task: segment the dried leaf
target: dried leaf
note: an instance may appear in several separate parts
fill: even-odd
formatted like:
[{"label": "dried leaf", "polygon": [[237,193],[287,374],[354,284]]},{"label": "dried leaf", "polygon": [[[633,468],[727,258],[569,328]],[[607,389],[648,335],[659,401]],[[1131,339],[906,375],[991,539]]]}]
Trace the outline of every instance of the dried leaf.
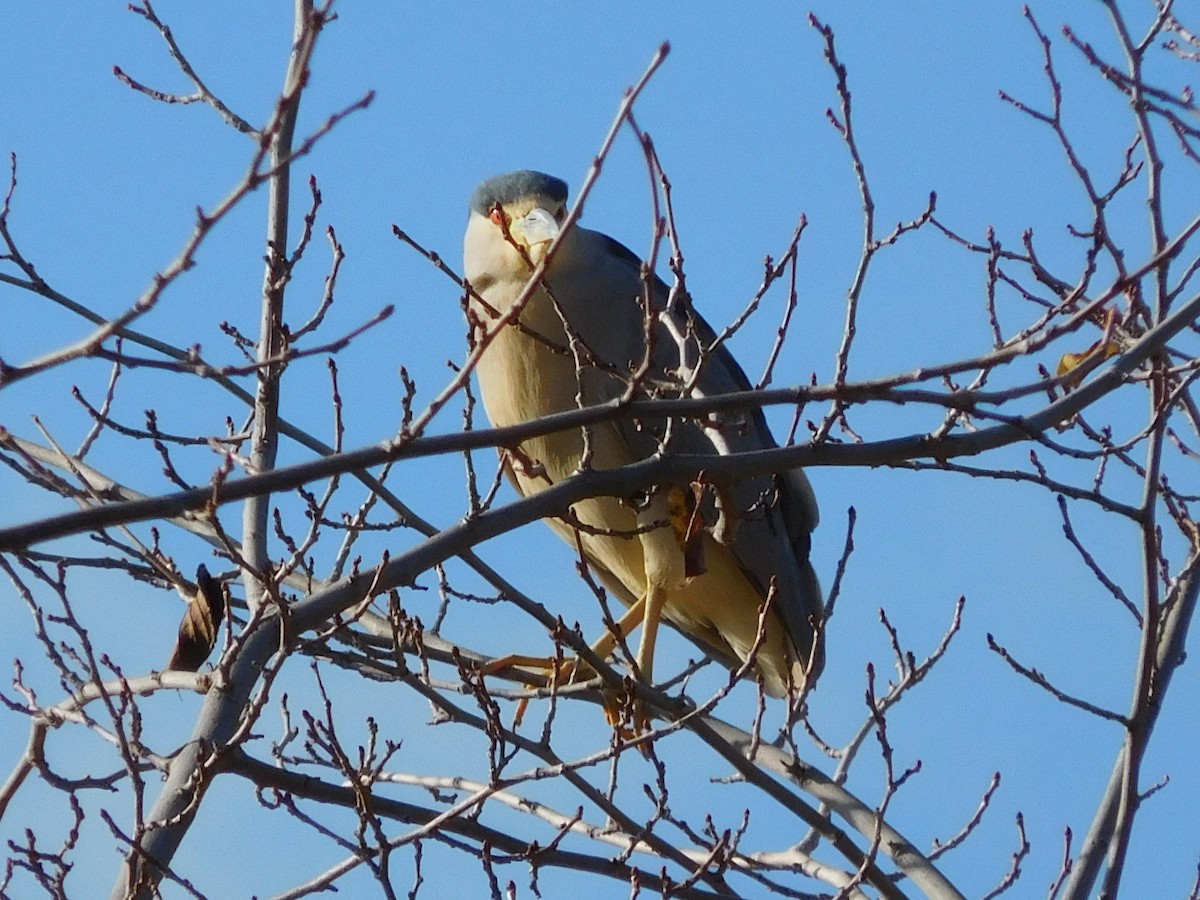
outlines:
[{"label": "dried leaf", "polygon": [[1114,336],[1117,329],[1117,310],[1110,307],[1104,311],[1098,324],[1102,324],[1102,336],[1082,353],[1067,353],[1061,357],[1056,369],[1056,375],[1061,378],[1066,376],[1065,385],[1068,389],[1077,387],[1085,375],[1105,360],[1120,353],[1122,348]]},{"label": "dried leaf", "polygon": [[197,590],[189,603],[180,624],[175,649],[167,666],[168,670],[197,671],[209,656],[216,643],[218,629],[224,615],[225,599],[221,584],[211,577],[204,565],[200,565],[196,572]]},{"label": "dried leaf", "polygon": [[1101,338],[1081,353],[1067,353],[1061,357],[1055,371],[1059,377],[1068,376],[1065,383],[1070,387],[1077,387],[1085,375],[1101,362],[1122,352],[1116,340]]},{"label": "dried leaf", "polygon": [[684,554],[684,569],[686,577],[694,577],[705,573],[706,569],[703,540],[704,522],[701,513],[701,503],[705,486],[697,481],[685,487],[673,486],[667,493],[667,505],[669,521],[677,542]]}]

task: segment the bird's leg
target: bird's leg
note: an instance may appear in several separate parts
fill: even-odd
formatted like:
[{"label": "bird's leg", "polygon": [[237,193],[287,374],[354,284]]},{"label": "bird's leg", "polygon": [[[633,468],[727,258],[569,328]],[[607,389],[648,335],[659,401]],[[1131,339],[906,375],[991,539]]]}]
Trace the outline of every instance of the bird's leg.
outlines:
[{"label": "bird's leg", "polygon": [[[687,578],[687,564],[684,549],[687,525],[676,526],[681,514],[676,490],[656,490],[647,503],[636,512],[643,554],[645,589],[640,603],[642,632],[635,660],[639,678],[648,685],[653,684],[653,665],[658,629],[669,594],[683,586]],[[630,733],[635,736],[648,730],[649,718],[635,701],[633,705],[633,721]],[[636,609],[636,603],[629,613]]]},{"label": "bird's leg", "polygon": [[496,658],[481,666],[480,671],[483,675],[493,675],[514,668],[526,668],[540,670],[551,670],[554,665],[554,658],[548,657],[533,656],[521,654],[509,654]]},{"label": "bird's leg", "polygon": [[[630,635],[642,622],[645,603],[644,599],[636,601],[592,646],[592,652],[601,659],[606,659],[617,647],[617,642]],[[551,656],[528,656],[521,653],[511,653],[494,659],[482,668],[481,673],[488,676],[517,667],[553,672],[557,662]],[[570,683],[583,671],[587,671],[587,664],[577,658],[558,662],[558,683]],[[520,725],[529,702],[528,697],[518,703],[512,726]],[[605,712],[611,722],[617,722],[617,715],[605,703]],[[654,652],[654,641],[650,641],[650,654]],[[638,669],[643,666],[638,661]]]},{"label": "bird's leg", "polygon": [[[640,624],[642,632],[635,658],[638,675],[644,683],[653,684],[653,663],[659,623],[670,593],[681,588],[688,578],[688,555],[686,551],[695,525],[694,509],[681,498],[681,489],[655,490],[636,514],[644,566],[645,589],[640,599],[591,646],[592,651],[602,659],[610,655],[620,640],[626,637]],[[493,674],[514,665],[540,668],[554,672],[561,681],[570,681],[587,667],[576,658],[557,665],[553,659],[508,656],[490,663],[485,669],[485,674]],[[605,703],[611,722],[625,733],[635,736],[647,730],[649,718],[634,703],[632,729],[620,724],[620,705]],[[518,710],[519,717],[525,708],[523,703]]]},{"label": "bird's leg", "polygon": [[[591,651],[601,659],[606,659],[614,651],[619,640],[626,638],[640,625],[644,628],[635,658],[640,678],[648,684],[653,680],[653,660],[659,623],[668,592],[660,587],[651,587],[643,597],[631,605],[621,617],[603,635],[590,645]],[[648,730],[648,718],[635,704],[633,726],[629,727],[628,710],[622,715],[624,704],[619,696],[606,698],[604,705],[607,721],[626,738],[633,738]],[[517,666],[554,672],[556,663],[555,658],[510,654],[491,661],[482,668],[483,675],[493,675]],[[577,657],[558,663],[557,675],[560,683],[569,683],[586,670],[586,663]],[[514,715],[513,727],[519,727],[528,706],[528,697],[520,701]]]},{"label": "bird's leg", "polygon": [[636,658],[641,680],[652,684],[653,663],[658,627],[669,593],[682,587],[687,579],[687,563],[685,551],[690,526],[687,511],[681,500],[681,490],[673,489],[656,489],[646,504],[636,512],[643,555],[645,586],[643,597],[642,634]]},{"label": "bird's leg", "polygon": [[[644,683],[651,684],[653,677],[653,660],[659,623],[668,592],[660,586],[650,586],[643,598],[633,604],[612,630],[593,645],[593,650],[603,656],[610,652],[615,646],[618,634],[623,638],[641,623],[643,630],[635,658],[638,676]],[[603,703],[607,720],[625,740],[633,739],[649,731],[649,719],[635,698],[625,697],[621,691],[607,696]]]},{"label": "bird's leg", "polygon": [[[615,650],[618,641],[627,637],[644,619],[645,600],[641,599],[631,605],[620,619],[590,646],[591,651],[603,660]],[[490,661],[481,670],[484,675],[493,675],[511,668],[518,667],[549,671],[555,668],[555,660],[551,657],[543,657],[520,654],[509,654]],[[578,659],[563,661],[559,667],[559,674],[569,680],[584,666]]]},{"label": "bird's leg", "polygon": [[658,585],[650,585],[643,602],[644,608],[642,615],[642,633],[636,657],[637,666],[642,680],[648,684],[653,682],[653,663],[658,627],[667,597],[667,591]]},{"label": "bird's leg", "polygon": [[601,659],[608,657],[615,649],[618,641],[628,637],[637,626],[642,623],[644,616],[645,598],[638,600],[629,607],[621,618],[591,645],[590,649]]},{"label": "bird's leg", "polygon": [[[631,605],[620,619],[589,647],[601,659],[608,657],[615,649],[618,641],[628,636],[643,620],[646,603],[643,598]],[[539,657],[520,654],[509,654],[493,660],[482,667],[481,674],[492,675],[516,667],[551,671],[555,671],[556,659],[549,657]],[[559,663],[557,671],[560,682],[571,682],[587,665],[576,657]],[[519,702],[514,718],[513,728],[520,725],[528,705],[528,697]],[[611,708],[607,702],[604,709],[611,724],[615,724],[619,719],[615,703]],[[651,640],[651,655],[653,651],[653,640]],[[639,668],[643,667],[639,660]]]}]

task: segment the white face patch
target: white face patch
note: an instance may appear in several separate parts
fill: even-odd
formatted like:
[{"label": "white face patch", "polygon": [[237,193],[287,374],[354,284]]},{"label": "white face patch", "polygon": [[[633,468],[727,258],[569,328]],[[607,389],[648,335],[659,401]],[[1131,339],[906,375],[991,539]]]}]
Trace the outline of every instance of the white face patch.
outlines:
[{"label": "white face patch", "polygon": [[540,207],[535,207],[522,218],[514,220],[510,227],[513,236],[522,242],[531,249],[540,244],[546,244],[554,240],[561,228],[552,213]]}]

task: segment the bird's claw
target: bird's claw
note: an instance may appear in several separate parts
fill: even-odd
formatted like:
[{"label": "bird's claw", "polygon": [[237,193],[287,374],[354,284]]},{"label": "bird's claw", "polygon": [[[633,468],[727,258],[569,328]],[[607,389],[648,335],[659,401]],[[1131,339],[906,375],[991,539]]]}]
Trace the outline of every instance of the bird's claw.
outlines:
[{"label": "bird's claw", "polygon": [[636,697],[630,688],[618,690],[605,691],[603,704],[606,720],[622,743],[636,743],[642,754],[647,755],[648,743],[638,740],[651,732],[651,720],[645,709],[643,702]]},{"label": "bird's claw", "polygon": [[[590,676],[590,672],[585,663],[575,658],[563,660],[550,657],[539,657],[516,654],[511,654],[493,660],[482,667],[480,671],[483,676],[494,675],[515,668],[537,669],[550,672],[549,686],[552,688],[572,683]],[[520,700],[514,713],[512,728],[516,729],[521,725],[530,701],[529,696]],[[536,689],[544,685],[527,682],[526,687]]]}]

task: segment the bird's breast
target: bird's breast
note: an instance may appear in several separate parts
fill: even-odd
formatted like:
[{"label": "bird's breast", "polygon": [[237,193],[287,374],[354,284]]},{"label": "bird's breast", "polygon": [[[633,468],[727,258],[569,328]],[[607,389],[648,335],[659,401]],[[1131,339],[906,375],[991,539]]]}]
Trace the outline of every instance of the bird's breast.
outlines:
[{"label": "bird's breast", "polygon": [[[477,371],[483,405],[492,424],[500,427],[518,424],[577,408],[578,379],[574,362],[568,354],[557,349],[566,347],[567,338],[547,299],[536,295],[521,315],[521,326],[509,325],[500,330],[481,356]],[[531,468],[544,467],[551,481],[561,480],[577,468],[583,442],[577,428],[528,439],[518,449]],[[518,479],[527,493],[537,485],[528,483],[517,471]]]},{"label": "bird's breast", "polygon": [[544,317],[530,314],[536,310],[526,309],[519,324],[511,324],[501,329],[483,353],[478,364],[478,376],[485,408],[491,421],[498,426],[511,425],[574,408],[577,382],[574,365],[568,355],[548,346],[547,342],[563,348],[567,342],[560,323],[547,323]]}]

